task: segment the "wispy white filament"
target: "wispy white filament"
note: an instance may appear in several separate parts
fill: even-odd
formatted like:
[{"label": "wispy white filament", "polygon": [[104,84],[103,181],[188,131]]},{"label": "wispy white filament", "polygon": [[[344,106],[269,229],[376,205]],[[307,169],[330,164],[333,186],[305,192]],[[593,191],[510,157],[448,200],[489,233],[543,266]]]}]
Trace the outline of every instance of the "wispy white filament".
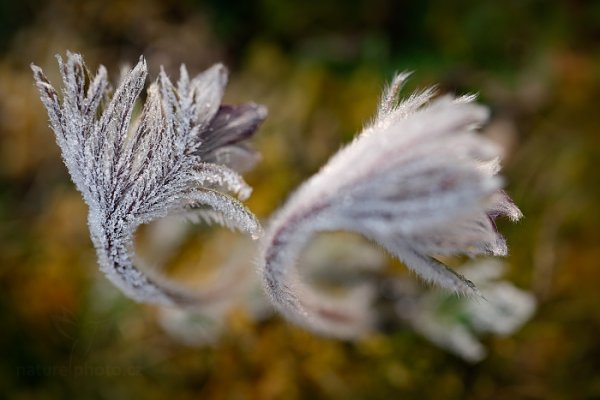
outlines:
[{"label": "wispy white filament", "polygon": [[466,254],[472,256],[481,254],[504,255],[508,252],[505,241],[495,228],[494,218],[503,214],[516,221],[522,214],[501,189],[501,180],[497,177],[499,149],[476,132],[488,117],[488,109],[474,103],[474,98],[443,96],[432,100],[433,90],[425,90],[399,102],[398,95],[407,74],[397,75],[383,95],[375,120],[347,146],[334,155],[324,167],[300,187],[274,217],[263,240],[261,270],[265,288],[277,308],[288,318],[314,331],[340,337],[356,337],[372,328],[375,317],[369,306],[370,290],[362,285],[343,298],[333,297],[315,289],[302,278],[298,259],[311,237],[319,232],[345,230],[359,233],[379,244],[427,281],[463,294],[477,294],[478,290],[472,283],[434,258],[438,255]]},{"label": "wispy white filament", "polygon": [[252,213],[227,192],[236,195],[242,200],[250,195],[251,189],[233,168],[250,165],[256,157],[242,142],[251,135],[266,116],[266,108],[251,103],[238,106],[220,105],[228,75],[224,67],[219,63],[191,80],[182,65],[178,84],[173,85],[163,70],[151,85],[139,119],[131,123],[134,106],[145,84],[147,73],[146,62],[142,58],[132,70],[125,73],[114,93],[110,95],[106,70],[102,65],[95,76],[90,73],[79,54],[68,53],[66,63],[58,56],[63,85],[62,101],[39,67],[32,65],[35,80],[62,153],[63,159],[74,182],[89,207],[88,224],[101,269],[111,281],[127,295],[137,301],[166,305],[198,304],[226,294],[210,289],[200,292],[193,292],[148,271],[143,271],[133,265],[133,234],[139,225],[173,214],[195,214],[211,221],[217,221],[257,238],[262,229]]}]

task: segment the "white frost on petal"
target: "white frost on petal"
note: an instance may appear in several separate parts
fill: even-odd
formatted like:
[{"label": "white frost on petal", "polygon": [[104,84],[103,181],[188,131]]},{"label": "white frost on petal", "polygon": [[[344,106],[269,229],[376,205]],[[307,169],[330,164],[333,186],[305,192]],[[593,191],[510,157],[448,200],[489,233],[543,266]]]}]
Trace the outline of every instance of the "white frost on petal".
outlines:
[{"label": "white frost on petal", "polygon": [[336,298],[317,290],[302,278],[298,261],[311,237],[322,231],[350,231],[358,233],[380,245],[426,281],[468,295],[479,295],[475,285],[437,260],[434,256],[463,254],[474,256],[482,254],[503,255],[507,252],[505,241],[496,229],[494,219],[500,215],[507,215],[512,219],[519,219],[520,211],[501,190],[502,180],[497,176],[499,149],[476,131],[488,120],[488,109],[474,102],[474,96],[456,98],[447,95],[432,99],[433,89],[415,93],[401,102],[397,95],[408,74],[398,74],[384,93],[375,120],[348,145],[337,152],[319,172],[310,178],[292,195],[272,220],[262,243],[261,271],[265,287],[275,305],[287,318],[315,331],[339,337],[356,337],[371,329],[374,318],[367,304],[372,294],[368,287],[358,287],[345,298]]},{"label": "white frost on petal", "polygon": [[[184,214],[197,207],[206,207],[220,217],[212,219],[256,237],[261,233],[259,222],[243,204],[219,190],[227,191],[243,200],[250,195],[251,189],[236,171],[219,164],[215,155],[223,146],[242,146],[241,142],[251,136],[266,115],[266,108],[257,105],[223,106],[221,102],[227,80],[227,71],[220,63],[190,80],[185,66],[181,66],[181,76],[176,88],[163,70],[149,88],[147,98],[139,118],[132,122],[134,107],[145,85],[147,74],[146,62],[142,57],[134,68],[124,73],[114,93],[110,96],[106,70],[102,65],[95,76],[90,73],[79,54],[68,53],[66,62],[58,57],[63,84],[62,100],[38,66],[32,65],[34,78],[68,170],[75,184],[89,207],[88,223],[92,240],[96,249],[101,271],[128,296],[138,301],[166,305],[187,305],[211,300],[212,292],[198,293],[181,287],[150,271],[145,271],[134,266],[133,235],[138,226],[172,214]],[[223,125],[223,109],[245,123],[242,129],[228,130],[226,140],[218,141]],[[212,137],[211,147],[203,146],[204,137]]]}]

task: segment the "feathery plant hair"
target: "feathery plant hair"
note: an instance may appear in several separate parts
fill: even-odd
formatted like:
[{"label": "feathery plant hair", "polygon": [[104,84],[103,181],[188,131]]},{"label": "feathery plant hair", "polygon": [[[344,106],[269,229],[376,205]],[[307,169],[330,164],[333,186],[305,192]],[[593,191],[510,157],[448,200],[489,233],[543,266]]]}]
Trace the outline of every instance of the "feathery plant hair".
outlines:
[{"label": "feathery plant hair", "polygon": [[265,288],[276,307],[290,320],[319,333],[348,338],[358,336],[373,328],[375,315],[368,307],[372,289],[367,285],[356,286],[345,298],[333,297],[315,289],[301,275],[298,263],[300,255],[313,236],[320,232],[344,230],[356,232],[377,243],[425,280],[463,294],[478,295],[478,290],[470,281],[435,259],[435,255],[507,255],[507,245],[493,222],[497,216],[504,215],[514,221],[521,217],[521,212],[500,188],[501,180],[496,175],[499,170],[499,148],[475,132],[488,118],[488,109],[474,103],[474,96],[455,98],[447,95],[432,100],[434,90],[428,89],[399,102],[399,91],[409,74],[398,74],[382,96],[376,117],[350,144],[334,155],[324,167],[301,186],[277,213],[263,238],[260,267]]},{"label": "feathery plant hair", "polygon": [[126,73],[112,95],[104,66],[100,66],[96,75],[91,74],[80,55],[68,52],[66,62],[57,56],[63,83],[62,101],[39,67],[32,65],[35,80],[65,163],[73,181],[89,207],[88,224],[102,272],[128,296],[138,301],[163,305],[196,305],[208,302],[217,294],[213,288],[200,291],[187,290],[150,271],[143,271],[134,266],[133,236],[138,226],[169,215],[190,215],[235,228],[256,238],[261,234],[260,224],[249,210],[233,196],[243,201],[250,195],[251,189],[236,171],[248,168],[255,159],[255,154],[242,142],[251,136],[266,116],[265,107],[251,103],[235,106],[220,105],[227,79],[226,69],[218,63],[190,81],[185,65],[181,66],[179,82],[174,86],[162,68],[156,81],[151,84],[139,118],[131,122],[134,106],[145,84],[147,73],[146,61],[141,57],[135,68]]},{"label": "feathery plant hair", "polygon": [[[373,328],[375,317],[369,308],[373,288],[367,283],[357,286],[346,297],[334,297],[319,291],[302,278],[297,261],[312,237],[323,231],[353,231],[373,240],[425,280],[465,295],[480,294],[472,283],[433,257],[440,255],[507,255],[507,245],[495,227],[495,218],[504,214],[515,222],[522,214],[501,188],[498,148],[476,132],[488,117],[488,109],[474,103],[474,96],[433,98],[432,88],[399,100],[399,93],[408,74],[399,74],[383,94],[375,119],[352,142],[333,156],[324,167],[301,186],[275,215],[262,242],[259,266],[265,289],[276,308],[291,320],[319,333],[351,339]],[[131,124],[134,105],[144,86],[148,70],[143,59],[126,74],[112,96],[103,65],[92,76],[79,54],[68,53],[66,63],[58,56],[63,83],[62,101],[39,67],[32,65],[36,83],[69,173],[89,208],[88,224],[102,272],[128,296],[138,301],[166,305],[206,305],[225,294],[218,287],[195,291],[185,289],[150,271],[143,271],[134,266],[133,234],[140,225],[170,215],[191,215],[237,229],[258,239],[262,231],[257,219],[238,201],[247,198],[252,190],[237,173],[250,167],[257,158],[245,143],[266,116],[266,108],[250,103],[237,106],[220,105],[227,77],[225,68],[219,63],[191,80],[183,65],[176,87],[162,70],[150,88],[140,116]]]}]

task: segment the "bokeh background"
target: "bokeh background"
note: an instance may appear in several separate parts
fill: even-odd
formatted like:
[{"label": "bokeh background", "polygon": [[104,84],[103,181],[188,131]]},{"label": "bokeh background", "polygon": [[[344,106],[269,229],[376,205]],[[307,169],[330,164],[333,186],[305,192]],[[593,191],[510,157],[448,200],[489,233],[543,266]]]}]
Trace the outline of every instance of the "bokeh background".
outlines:
[{"label": "bokeh background", "polygon": [[[579,0],[394,1],[390,0],[303,1],[183,0],[81,1],[1,0],[0,5],[0,397],[15,399],[91,398],[322,399],[585,399],[600,398],[600,181],[600,2]],[[143,53],[154,76],[161,64],[173,75],[182,61],[194,73],[222,60],[232,72],[226,98],[227,102],[253,101],[267,105],[271,113],[252,143],[262,154],[262,161],[246,178],[255,189],[247,206],[265,220],[295,186],[318,169],[334,151],[350,139],[372,115],[380,90],[397,70],[415,70],[408,89],[439,83],[440,91],[476,92],[493,113],[486,133],[504,146],[507,188],[526,216],[519,224],[499,223],[510,245],[507,279],[536,295],[539,310],[525,326],[509,338],[483,337],[490,356],[474,365],[438,348],[409,329],[398,329],[353,343],[317,337],[274,316],[257,322],[241,309],[227,314],[224,332],[211,346],[195,348],[180,343],[159,327],[155,308],[133,303],[112,288],[98,272],[86,224],[86,207],[70,181],[34,87],[29,67],[31,61],[43,67],[53,82],[59,83],[54,54],[70,50],[81,52],[92,69],[104,63],[115,80],[122,63],[133,63]],[[201,269],[229,250],[211,238],[219,232],[195,228],[176,257]]]}]

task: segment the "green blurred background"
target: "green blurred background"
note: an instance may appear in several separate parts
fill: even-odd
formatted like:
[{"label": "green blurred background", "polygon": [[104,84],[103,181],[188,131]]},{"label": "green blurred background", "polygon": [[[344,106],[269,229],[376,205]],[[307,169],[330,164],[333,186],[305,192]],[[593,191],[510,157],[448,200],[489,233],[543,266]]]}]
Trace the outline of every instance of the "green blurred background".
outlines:
[{"label": "green blurred background", "polygon": [[[600,399],[600,217],[600,63],[600,1],[503,0],[395,2],[391,0],[301,1],[185,0],[81,1],[1,0],[0,11],[0,398],[23,399],[68,398],[112,399],[139,398],[276,399],[325,398],[358,399]],[[499,223],[509,242],[508,279],[536,295],[540,307],[532,320],[510,338],[483,338],[490,355],[475,366],[439,349],[410,330],[399,330],[351,343],[317,337],[274,317],[257,323],[240,309],[228,315],[225,332],[213,347],[191,348],[180,344],[164,333],[156,321],[156,309],[126,300],[99,275],[86,224],[86,207],[68,177],[32,81],[28,63],[35,62],[58,84],[58,73],[54,55],[68,49],[82,53],[91,69],[104,63],[115,80],[122,62],[133,63],[143,53],[154,76],[162,63],[172,75],[182,61],[194,73],[220,60],[230,68],[231,78],[226,97],[227,102],[253,101],[267,105],[271,114],[253,141],[264,159],[246,178],[256,190],[247,205],[262,218],[267,218],[298,183],[315,172],[340,145],[350,139],[372,115],[381,88],[397,70],[415,70],[408,89],[439,83],[441,91],[476,92],[493,113],[487,133],[506,148],[505,169],[509,191],[526,216],[519,224]],[[211,262],[211,255],[203,255],[202,264]]]}]

